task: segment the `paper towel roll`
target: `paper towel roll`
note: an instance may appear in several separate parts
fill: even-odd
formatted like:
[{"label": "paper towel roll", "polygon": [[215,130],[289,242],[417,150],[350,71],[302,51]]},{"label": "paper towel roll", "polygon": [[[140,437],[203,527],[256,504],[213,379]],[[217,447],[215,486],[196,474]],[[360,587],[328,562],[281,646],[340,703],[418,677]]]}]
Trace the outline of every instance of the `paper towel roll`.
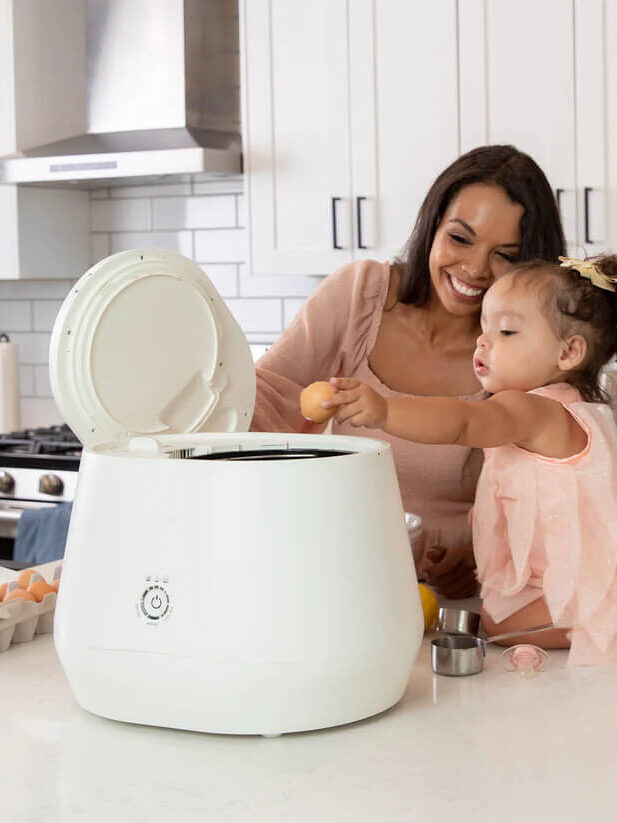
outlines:
[{"label": "paper towel roll", "polygon": [[20,428],[20,405],[18,359],[18,345],[10,342],[7,334],[0,334],[0,433],[10,433]]}]

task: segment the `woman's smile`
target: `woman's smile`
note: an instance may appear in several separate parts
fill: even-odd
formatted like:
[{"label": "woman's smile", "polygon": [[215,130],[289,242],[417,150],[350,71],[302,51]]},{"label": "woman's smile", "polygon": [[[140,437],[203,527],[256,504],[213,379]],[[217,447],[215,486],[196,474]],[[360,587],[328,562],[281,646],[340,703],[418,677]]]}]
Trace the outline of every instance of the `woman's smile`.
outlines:
[{"label": "woman's smile", "polygon": [[470,302],[477,303],[481,301],[488,287],[482,288],[475,287],[446,271],[448,282],[452,291],[458,298]]}]

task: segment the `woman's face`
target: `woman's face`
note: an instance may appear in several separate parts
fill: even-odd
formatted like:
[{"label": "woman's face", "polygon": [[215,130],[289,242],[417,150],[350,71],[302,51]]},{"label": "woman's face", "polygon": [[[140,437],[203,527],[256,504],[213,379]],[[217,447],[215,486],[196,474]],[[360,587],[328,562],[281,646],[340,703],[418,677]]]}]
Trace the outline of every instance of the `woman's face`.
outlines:
[{"label": "woman's face", "polygon": [[429,257],[430,276],[434,291],[440,302],[449,313],[459,316],[471,315],[479,313],[483,296],[496,278],[510,270],[518,257],[521,242],[520,223],[525,208],[520,204],[512,202],[502,187],[478,183],[466,186],[451,201],[436,231]]}]

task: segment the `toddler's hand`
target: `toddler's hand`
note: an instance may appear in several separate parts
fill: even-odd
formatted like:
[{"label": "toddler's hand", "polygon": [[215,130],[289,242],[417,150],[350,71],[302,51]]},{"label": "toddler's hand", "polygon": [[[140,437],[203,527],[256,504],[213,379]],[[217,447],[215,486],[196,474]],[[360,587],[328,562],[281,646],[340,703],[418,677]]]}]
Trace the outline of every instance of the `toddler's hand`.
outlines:
[{"label": "toddler's hand", "polygon": [[387,414],[387,402],[383,397],[368,386],[355,379],[343,378],[331,378],[330,382],[337,390],[333,397],[321,403],[324,408],[338,407],[336,418],[339,423],[347,421],[354,427],[384,428],[386,422]]}]

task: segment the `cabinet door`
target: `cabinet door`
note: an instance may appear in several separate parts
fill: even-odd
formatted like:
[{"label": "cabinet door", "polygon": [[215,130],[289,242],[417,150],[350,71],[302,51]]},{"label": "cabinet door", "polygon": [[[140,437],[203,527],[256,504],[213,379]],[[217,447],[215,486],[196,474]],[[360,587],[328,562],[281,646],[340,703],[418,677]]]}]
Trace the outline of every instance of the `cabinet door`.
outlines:
[{"label": "cabinet door", "polygon": [[606,207],[605,223],[606,231],[606,240],[605,247],[617,253],[617,55],[611,44],[617,43],[617,0],[607,0],[604,10],[604,40],[606,51],[606,102],[606,186],[607,194],[605,203]]},{"label": "cabinet door", "polygon": [[0,84],[0,156],[14,153],[16,149],[14,106],[14,70],[13,39],[12,0],[0,0],[0,76],[3,80]]},{"label": "cabinet door", "polygon": [[[607,110],[608,100],[605,70],[608,61],[614,60],[613,41],[606,39],[605,12],[606,0],[575,0],[575,84],[577,153],[576,160],[578,188],[578,244],[580,253],[590,256],[598,254],[616,240],[614,233],[611,239],[607,232],[607,199],[608,195],[606,154],[607,142]],[[608,5],[615,6],[615,1],[611,0]]]},{"label": "cabinet door", "polygon": [[514,5],[508,0],[466,0],[459,4],[460,23],[461,147],[464,151],[480,143],[509,143],[532,156],[545,172],[554,190],[558,190],[566,238],[572,250],[578,245],[575,152],[574,42],[574,17],[573,0],[520,0]]},{"label": "cabinet door", "polygon": [[244,0],[242,7],[242,62],[244,151],[248,221],[250,226],[249,263],[254,274],[326,274],[352,259],[349,108],[347,0]]},{"label": "cabinet door", "polygon": [[350,83],[352,150],[352,182],[354,198],[354,226],[357,257],[391,258],[400,253],[413,227],[418,209],[435,177],[459,155],[457,37],[457,2],[453,0],[428,3],[424,0],[355,0],[350,5]]}]

